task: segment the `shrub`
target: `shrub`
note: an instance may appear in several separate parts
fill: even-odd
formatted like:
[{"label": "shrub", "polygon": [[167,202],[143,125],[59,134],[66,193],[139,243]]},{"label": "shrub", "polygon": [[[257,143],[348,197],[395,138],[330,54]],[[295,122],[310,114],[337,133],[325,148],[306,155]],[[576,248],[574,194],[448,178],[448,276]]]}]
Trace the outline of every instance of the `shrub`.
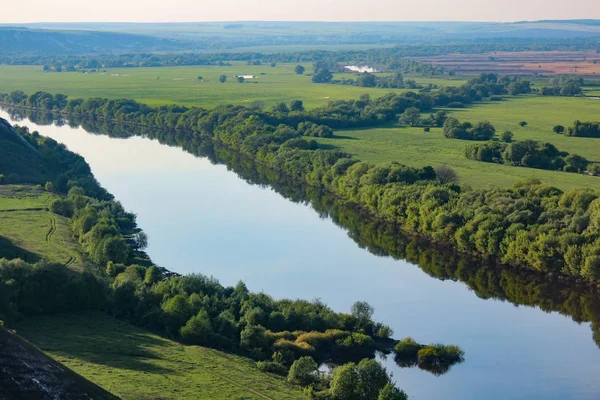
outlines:
[{"label": "shrub", "polygon": [[55,199],[50,205],[50,211],[53,213],[69,218],[73,217],[74,209],[74,205],[72,201],[68,200],[60,199]]},{"label": "shrub", "polygon": [[394,350],[396,357],[403,359],[417,359],[418,353],[423,347],[422,345],[418,344],[415,340],[410,337],[408,337],[401,340],[394,346]]},{"label": "shrub", "polygon": [[285,376],[288,372],[287,368],[283,365],[276,362],[264,361],[261,361],[257,362],[257,368],[262,372],[274,373],[275,374]]},{"label": "shrub", "polygon": [[311,356],[304,356],[295,361],[290,368],[287,379],[291,383],[298,384],[302,386],[306,386],[315,380],[317,373],[318,365]]},{"label": "shrub", "polygon": [[458,174],[451,168],[447,166],[443,165],[435,168],[436,175],[437,179],[440,184],[445,184],[458,183],[459,181]]},{"label": "shrub", "polygon": [[519,121],[519,126],[524,127],[525,127],[529,124],[525,121],[521,121],[520,123]]},{"label": "shrub", "polygon": [[600,164],[591,164],[588,168],[587,170],[590,175],[595,176],[600,176]]},{"label": "shrub", "polygon": [[208,313],[204,310],[200,310],[198,314],[189,319],[185,325],[180,330],[180,335],[183,342],[190,344],[205,345],[210,343],[212,332],[211,322]]},{"label": "shrub", "polygon": [[514,134],[510,131],[504,131],[500,136],[500,141],[507,143],[511,143],[513,140]]}]

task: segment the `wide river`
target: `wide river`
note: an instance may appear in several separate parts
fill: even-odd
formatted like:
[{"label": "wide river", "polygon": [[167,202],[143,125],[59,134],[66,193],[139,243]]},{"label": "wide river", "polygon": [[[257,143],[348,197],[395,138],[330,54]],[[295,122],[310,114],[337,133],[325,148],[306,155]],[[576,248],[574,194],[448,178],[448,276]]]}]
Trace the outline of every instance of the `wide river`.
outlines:
[{"label": "wide river", "polygon": [[69,149],[84,156],[100,183],[138,217],[138,224],[149,236],[148,252],[155,263],[182,274],[196,272],[216,277],[223,285],[233,285],[242,279],[252,291],[263,291],[277,298],[320,299],[337,311],[348,312],[354,300],[368,301],[375,309],[375,318],[392,326],[396,338],[411,336],[421,343],[458,344],[466,353],[465,362],[455,366],[445,375],[436,376],[416,368],[399,368],[390,357],[384,361],[399,386],[416,399],[600,399],[600,350],[594,341],[589,322],[578,324],[569,316],[529,306],[517,306],[507,301],[483,299],[461,281],[437,279],[427,274],[417,265],[389,257],[373,255],[350,238],[347,231],[305,203],[294,203],[267,186],[249,184],[226,166],[213,164],[208,160],[146,138],[117,139],[88,133],[81,128],[36,125],[29,120],[13,121],[5,111],[0,111],[0,116],[14,123],[27,126],[66,145]]}]

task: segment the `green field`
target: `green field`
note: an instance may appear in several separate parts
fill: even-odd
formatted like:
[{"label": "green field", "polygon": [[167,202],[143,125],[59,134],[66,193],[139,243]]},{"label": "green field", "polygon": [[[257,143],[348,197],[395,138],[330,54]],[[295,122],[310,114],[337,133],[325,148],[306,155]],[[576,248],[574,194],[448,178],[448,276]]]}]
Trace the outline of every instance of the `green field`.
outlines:
[{"label": "green field", "polygon": [[[312,83],[310,76],[295,74],[294,69],[297,64],[280,64],[275,67],[267,65],[249,66],[244,63],[235,63],[233,67],[215,66],[109,69],[105,72],[85,73],[44,73],[41,66],[10,66],[0,65],[0,92],[6,93],[16,90],[22,90],[29,94],[39,91],[67,94],[71,97],[83,97],[132,98],[151,105],[166,104],[176,104],[193,105],[209,108],[225,104],[236,104],[249,105],[255,101],[262,101],[268,106],[281,102],[289,102],[296,99],[302,100],[307,108],[321,106],[333,100],[358,98],[361,94],[368,93],[375,97],[382,96],[392,91],[397,92],[407,91],[402,89],[384,89]],[[441,85],[454,85],[461,82],[418,77],[416,82],[425,84],[436,82]],[[241,84],[235,79],[235,75],[253,75],[258,77]],[[220,83],[218,79],[220,75],[225,75],[229,78],[226,83]],[[307,73],[312,71],[312,64],[304,64]],[[205,82],[197,80],[200,75]],[[348,78],[354,75],[346,74]]]},{"label": "green field", "polygon": [[68,314],[28,319],[18,327],[17,332],[57,360],[81,375],[123,399],[270,399],[292,400],[305,398],[299,390],[285,384],[283,378],[259,372],[252,360],[202,347],[181,345],[100,313]]},{"label": "green field", "polygon": [[0,235],[3,239],[0,243],[0,256],[20,256],[28,261],[35,261],[42,259],[67,265],[75,270],[81,270],[83,266],[78,244],[73,238],[68,219],[47,211],[48,204],[55,196],[31,186],[22,186],[2,185],[0,189]]},{"label": "green field", "polygon": [[[411,166],[438,165],[447,164],[458,172],[463,183],[478,187],[491,185],[506,186],[511,185],[523,179],[536,178],[546,183],[565,189],[577,187],[587,187],[600,189],[600,178],[576,174],[517,167],[468,160],[464,155],[464,147],[475,142],[443,138],[441,128],[432,129],[428,134],[421,128],[411,128],[394,124],[386,127],[338,131],[334,139],[319,139],[320,143],[341,148],[362,160],[374,162],[383,161],[397,161]],[[532,139],[551,142],[561,150],[581,155],[594,162],[600,162],[600,139],[568,137],[554,134],[551,129],[558,124],[571,125],[575,119],[588,120],[600,120],[600,100],[581,98],[543,97],[532,96],[510,98],[504,101],[479,104],[463,110],[449,110],[460,120],[474,122],[488,120],[494,124],[498,134],[509,129],[515,134],[514,140]],[[529,126],[522,128],[517,124],[521,121],[527,121]]]}]

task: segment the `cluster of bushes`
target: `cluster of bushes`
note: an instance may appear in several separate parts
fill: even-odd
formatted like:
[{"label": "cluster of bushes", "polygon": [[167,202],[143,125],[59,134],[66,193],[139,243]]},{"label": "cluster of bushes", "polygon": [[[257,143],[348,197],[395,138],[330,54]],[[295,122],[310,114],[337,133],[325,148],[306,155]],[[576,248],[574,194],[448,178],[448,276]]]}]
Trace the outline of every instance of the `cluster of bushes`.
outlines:
[{"label": "cluster of bushes", "polygon": [[[404,79],[403,75],[399,72],[391,75],[379,76],[372,73],[365,72],[363,73],[356,74],[356,79],[349,79],[343,78],[340,80],[331,80],[332,83],[337,84],[364,87],[370,87],[394,89],[423,89],[423,86],[419,85],[412,79]],[[433,89],[433,85],[428,88]]]},{"label": "cluster of bushes", "polygon": [[596,138],[600,138],[600,122],[582,122],[578,120],[574,122],[573,126],[567,128],[566,132],[564,128],[559,132],[555,133],[563,133],[567,136],[581,137]]},{"label": "cluster of bushes", "polygon": [[573,96],[580,95],[582,92],[581,86],[583,85],[583,78],[579,78],[570,76],[561,76],[551,79],[550,84],[552,86],[546,86],[541,88],[539,94],[547,96]]},{"label": "cluster of bushes", "polygon": [[439,344],[425,345],[418,344],[414,339],[408,337],[399,341],[394,347],[395,360],[398,365],[402,367],[411,367],[417,365],[422,369],[430,372],[436,375],[441,375],[449,371],[452,366],[456,364],[464,361],[464,351],[457,346],[451,345],[443,345]]},{"label": "cluster of bushes", "polygon": [[487,141],[494,137],[496,131],[494,126],[488,121],[483,121],[479,122],[473,126],[470,122],[460,122],[456,117],[448,117],[443,124],[443,133],[445,137],[455,139],[482,141]]},{"label": "cluster of bushes", "polygon": [[[318,370],[318,364],[308,355],[295,361],[290,368],[287,378],[288,382],[305,388],[305,393],[311,398],[338,400],[407,400],[408,396],[401,390],[394,386],[391,375],[378,361],[371,359],[363,359],[358,364],[350,362],[336,368],[330,373],[323,373]],[[277,361],[269,363],[259,363],[259,369],[271,372],[279,371]]]},{"label": "cluster of bushes", "polygon": [[473,160],[488,162],[501,163],[514,166],[579,173],[585,172],[589,164],[588,160],[581,156],[559,151],[553,144],[530,140],[519,141],[508,144],[496,142],[489,142],[467,146],[465,150],[466,157]]},{"label": "cluster of bushes", "polygon": [[[173,106],[152,108],[130,100],[69,100],[65,111],[97,119],[156,127],[162,130],[159,136],[167,142],[190,148],[196,139],[209,138],[293,179],[330,192],[376,217],[400,224],[407,231],[454,246],[463,251],[494,258],[508,264],[527,266],[547,272],[560,272],[596,281],[600,276],[600,239],[598,231],[598,192],[582,189],[566,193],[532,183],[514,188],[465,190],[454,184],[441,181],[432,167],[412,168],[396,163],[373,164],[356,160],[338,150],[311,149],[310,144],[299,146],[302,137],[295,127],[296,117],[330,126],[346,120],[349,124],[388,119],[380,113],[386,110],[396,119],[396,110],[408,108],[411,95],[405,94],[401,96],[391,95],[375,100],[364,97],[358,100],[335,102],[324,108],[281,116],[258,112],[239,106],[223,106],[210,111]],[[522,144],[512,148],[504,162],[523,165]],[[491,90],[499,81],[492,76],[477,77],[477,85]],[[568,170],[580,169],[581,161],[575,155],[563,158]],[[489,126],[481,124],[475,136],[489,136]],[[525,158],[526,165],[541,165]],[[423,101],[424,97],[414,97],[413,101]],[[295,146],[285,146],[292,139]]]}]

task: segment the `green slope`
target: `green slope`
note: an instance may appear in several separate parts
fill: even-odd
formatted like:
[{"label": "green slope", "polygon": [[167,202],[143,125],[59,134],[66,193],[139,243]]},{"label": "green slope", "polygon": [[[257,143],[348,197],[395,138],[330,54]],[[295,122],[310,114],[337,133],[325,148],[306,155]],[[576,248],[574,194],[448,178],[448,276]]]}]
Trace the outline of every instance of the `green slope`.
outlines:
[{"label": "green slope", "polygon": [[297,388],[287,385],[282,378],[260,372],[252,360],[202,347],[181,345],[100,313],[68,314],[29,319],[17,327],[19,333],[58,361],[90,380],[124,399],[273,399],[291,400],[305,398]]}]

